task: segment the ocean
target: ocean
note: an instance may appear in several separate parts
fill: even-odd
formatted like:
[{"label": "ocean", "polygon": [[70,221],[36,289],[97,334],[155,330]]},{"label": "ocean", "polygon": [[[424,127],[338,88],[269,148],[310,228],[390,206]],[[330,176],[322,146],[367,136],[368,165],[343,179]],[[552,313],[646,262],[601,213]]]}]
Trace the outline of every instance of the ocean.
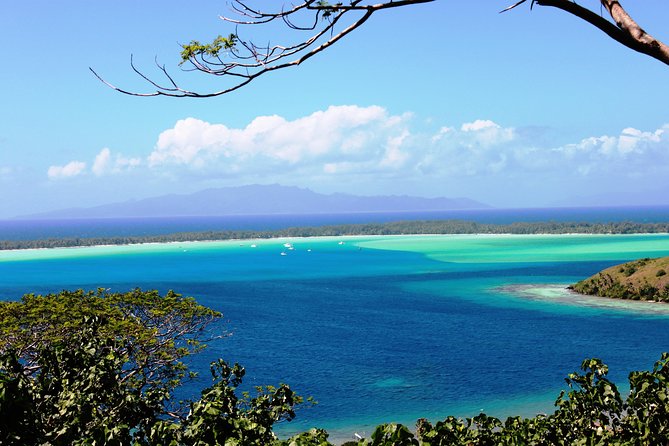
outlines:
[{"label": "ocean", "polygon": [[[318,404],[300,409],[296,420],[278,427],[283,436],[315,426],[328,429],[337,439],[348,439],[356,432],[369,435],[376,424],[394,421],[411,425],[422,416],[436,421],[448,415],[471,416],[483,411],[495,416],[527,415],[551,411],[567,374],[578,369],[583,358],[599,357],[610,366],[612,379],[624,385],[629,371],[649,368],[668,349],[669,305],[615,301],[569,294],[565,286],[613,264],[641,257],[669,256],[669,235],[654,235],[410,236],[360,237],[180,243],[0,252],[0,299],[13,300],[28,292],[45,293],[66,289],[106,287],[118,292],[138,287],[163,291],[174,289],[224,313],[223,321],[214,329],[225,336],[193,359],[192,367],[202,376],[182,389],[182,394],[191,397],[208,384],[208,362],[220,357],[247,367],[246,386],[286,382],[301,395],[314,397]],[[84,222],[62,222],[63,234]],[[645,221],[667,221],[658,213],[641,217]],[[539,215],[524,215],[523,221],[538,221]],[[547,213],[545,219],[559,221],[559,215]],[[613,212],[596,221],[612,221]],[[517,216],[493,216],[521,221]],[[620,219],[634,221],[630,213]]]}]

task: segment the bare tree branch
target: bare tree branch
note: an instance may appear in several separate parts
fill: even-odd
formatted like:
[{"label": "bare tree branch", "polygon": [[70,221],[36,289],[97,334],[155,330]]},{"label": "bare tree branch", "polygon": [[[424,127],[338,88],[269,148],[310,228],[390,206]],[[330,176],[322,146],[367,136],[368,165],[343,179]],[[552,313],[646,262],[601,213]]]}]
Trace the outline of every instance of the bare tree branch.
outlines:
[{"label": "bare tree branch", "polygon": [[[600,0],[601,4],[609,13],[615,24],[600,15],[570,0],[531,0],[531,6],[535,5],[553,7],[569,13],[583,20],[599,29],[616,41],[631,49],[649,56],[669,65],[669,47],[665,44],[646,33],[631,17],[623,8],[618,0]],[[504,12],[514,9],[528,0],[521,0],[500,12]]]},{"label": "bare tree branch", "polygon": [[[216,76],[224,76],[232,82],[225,88],[214,92],[202,93],[181,88],[164,67],[158,64],[159,70],[171,86],[164,86],[137,68],[131,57],[131,69],[154,88],[153,92],[139,93],[118,87],[105,79],[92,68],[91,72],[103,83],[116,91],[133,96],[160,96],[205,98],[226,94],[241,88],[257,78],[269,72],[298,65],[331,46],[362,25],[377,11],[417,4],[430,3],[436,0],[392,0],[369,5],[363,0],[350,0],[346,6],[342,3],[330,4],[323,0],[306,0],[289,8],[274,12],[264,12],[251,7],[248,0],[232,0],[232,10],[238,17],[221,16],[222,20],[240,26],[262,25],[272,22],[283,23],[288,29],[298,33],[306,32],[311,34],[293,44],[269,44],[260,46],[240,38],[237,31],[228,38],[219,37],[210,45],[194,41],[187,45],[182,45],[182,63],[190,66],[183,71],[198,71]],[[345,19],[349,24],[340,31],[336,31]]]},{"label": "bare tree branch", "polygon": [[[160,96],[204,98],[223,95],[239,89],[266,73],[298,65],[333,45],[361,26],[377,11],[432,2],[436,0],[387,0],[380,3],[371,3],[367,0],[346,0],[347,2],[330,3],[325,0],[306,0],[284,9],[269,11],[250,6],[253,0],[231,0],[231,7],[234,17],[221,16],[221,20],[236,25],[235,33],[225,37],[218,36],[212,43],[203,44],[197,41],[182,46],[182,71],[195,71],[226,78],[227,87],[214,92],[202,93],[181,88],[176,80],[163,65],[156,63],[160,77],[164,77],[165,86],[137,68],[132,58],[130,62],[132,70],[156,91],[140,93],[117,87],[90,68],[94,75],[107,86],[121,93],[136,96]],[[614,22],[570,0],[529,0],[530,8],[536,5],[560,9],[590,24],[626,47],[647,55],[669,65],[669,47],[645,32],[622,7],[619,0],[599,0]],[[300,36],[293,43],[256,45],[253,41],[241,39],[239,29],[273,23],[281,25]],[[519,0],[501,12],[512,10],[529,1]]]},{"label": "bare tree branch", "polygon": [[669,47],[665,44],[648,34],[636,23],[622,7],[618,0],[601,0],[602,5],[607,9],[619,28],[630,37],[637,47],[630,45],[626,46],[657,59],[669,65]]}]

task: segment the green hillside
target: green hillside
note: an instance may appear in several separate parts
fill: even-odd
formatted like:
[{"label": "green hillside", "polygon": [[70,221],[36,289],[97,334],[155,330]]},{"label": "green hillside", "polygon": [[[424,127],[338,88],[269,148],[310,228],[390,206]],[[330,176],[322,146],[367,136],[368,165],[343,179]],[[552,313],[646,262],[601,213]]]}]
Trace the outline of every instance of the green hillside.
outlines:
[{"label": "green hillside", "polygon": [[590,277],[569,287],[579,293],[613,298],[637,300],[669,302],[669,256],[653,259],[646,258],[610,267]]}]

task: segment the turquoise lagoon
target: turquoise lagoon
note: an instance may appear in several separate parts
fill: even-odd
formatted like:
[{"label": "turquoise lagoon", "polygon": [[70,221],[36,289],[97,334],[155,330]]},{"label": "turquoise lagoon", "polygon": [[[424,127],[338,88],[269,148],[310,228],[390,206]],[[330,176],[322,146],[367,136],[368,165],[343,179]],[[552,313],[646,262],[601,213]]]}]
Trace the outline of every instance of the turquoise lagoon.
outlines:
[{"label": "turquoise lagoon", "polygon": [[585,357],[600,357],[610,366],[612,379],[623,384],[629,371],[650,368],[661,352],[669,350],[669,305],[613,301],[570,294],[564,287],[610,265],[637,258],[669,255],[669,235],[543,235],[523,236],[455,235],[321,238],[161,244],[0,252],[0,297],[6,300],[17,299],[26,292],[47,293],[64,289],[105,287],[118,292],[132,288],[176,290],[224,313],[224,322],[213,329],[230,335],[214,343],[192,363],[202,376],[182,390],[192,396],[208,383],[207,364],[218,356],[247,367],[247,385],[288,383],[302,395],[312,395],[320,404],[300,410],[297,419],[280,427],[285,434],[315,426],[326,428],[343,440],[357,431],[368,433],[378,423],[394,421],[412,425],[418,417],[472,416],[482,411],[498,416],[527,415],[550,411],[568,373],[576,370]]}]

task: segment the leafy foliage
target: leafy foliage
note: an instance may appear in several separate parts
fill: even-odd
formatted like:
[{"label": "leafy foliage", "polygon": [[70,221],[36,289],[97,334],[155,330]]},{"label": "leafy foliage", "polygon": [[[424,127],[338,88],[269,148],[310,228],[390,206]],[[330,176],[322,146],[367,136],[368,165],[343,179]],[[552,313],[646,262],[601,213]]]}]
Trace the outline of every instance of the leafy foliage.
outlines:
[{"label": "leafy foliage", "polygon": [[[219,313],[197,304],[193,299],[170,292],[163,296],[154,291],[134,290],[128,293],[86,292],[80,290],[44,296],[27,295],[19,302],[0,302],[0,329],[3,336],[0,345],[0,444],[42,445],[147,444],[199,445],[203,444],[264,445],[277,441],[272,429],[275,423],[295,418],[295,407],[303,401],[286,385],[257,387],[255,394],[236,394],[246,370],[236,364],[232,366],[221,360],[212,364],[213,385],[202,392],[199,400],[175,406],[172,402],[173,390],[190,374],[181,359],[202,349],[207,326],[220,317]],[[302,438],[327,438],[327,433],[304,434]]]},{"label": "leafy foliage", "polygon": [[122,347],[118,341],[100,335],[101,323],[99,318],[87,318],[83,327],[70,338],[71,343],[61,340],[42,346],[36,358],[37,371],[32,373],[14,352],[6,353],[0,360],[0,444],[52,444],[56,445],[77,444],[125,444],[130,440],[130,429],[140,429],[151,422],[161,411],[161,404],[165,396],[160,388],[152,388],[142,393],[122,380],[120,375],[125,363],[125,356],[118,353]]},{"label": "leafy foliage", "polygon": [[316,3],[316,7],[321,9],[322,13],[322,19],[326,20],[330,18],[333,14],[338,12],[343,5],[343,3],[339,2],[333,5],[328,2],[329,1],[323,0],[318,0]]},{"label": "leafy foliage", "polygon": [[229,51],[234,49],[238,41],[238,37],[234,34],[230,34],[226,37],[219,35],[210,43],[203,44],[195,39],[188,44],[182,45],[181,58],[180,65],[190,60],[194,60],[198,57],[210,57],[219,58],[220,54],[222,50]]},{"label": "leafy foliage", "polygon": [[231,367],[221,359],[211,364],[212,377],[214,381],[213,385],[203,391],[199,400],[192,403],[187,417],[176,422],[168,421],[160,421],[153,427],[149,436],[150,444],[209,445],[223,444],[228,445],[269,445],[278,440],[271,427],[276,423],[295,418],[295,407],[302,402],[302,398],[298,396],[286,385],[257,387],[255,397],[245,392],[240,399],[235,391],[241,382],[246,370],[237,364]]},{"label": "leafy foliage", "polygon": [[126,293],[110,293],[102,288],[95,291],[64,291],[43,296],[30,294],[24,296],[20,302],[0,302],[0,354],[12,353],[21,361],[26,372],[31,376],[40,370],[39,360],[47,348],[59,347],[76,349],[79,343],[78,336],[81,330],[90,327],[92,317],[96,322],[96,337],[105,342],[113,342],[114,353],[125,361],[119,378],[130,387],[140,392],[146,389],[160,389],[165,392],[169,392],[176,387],[187,374],[187,369],[181,359],[202,349],[204,341],[212,335],[206,332],[206,327],[219,318],[220,313],[200,305],[192,298],[185,298],[171,291],[162,297],[157,291],[144,291],[136,289]]}]

